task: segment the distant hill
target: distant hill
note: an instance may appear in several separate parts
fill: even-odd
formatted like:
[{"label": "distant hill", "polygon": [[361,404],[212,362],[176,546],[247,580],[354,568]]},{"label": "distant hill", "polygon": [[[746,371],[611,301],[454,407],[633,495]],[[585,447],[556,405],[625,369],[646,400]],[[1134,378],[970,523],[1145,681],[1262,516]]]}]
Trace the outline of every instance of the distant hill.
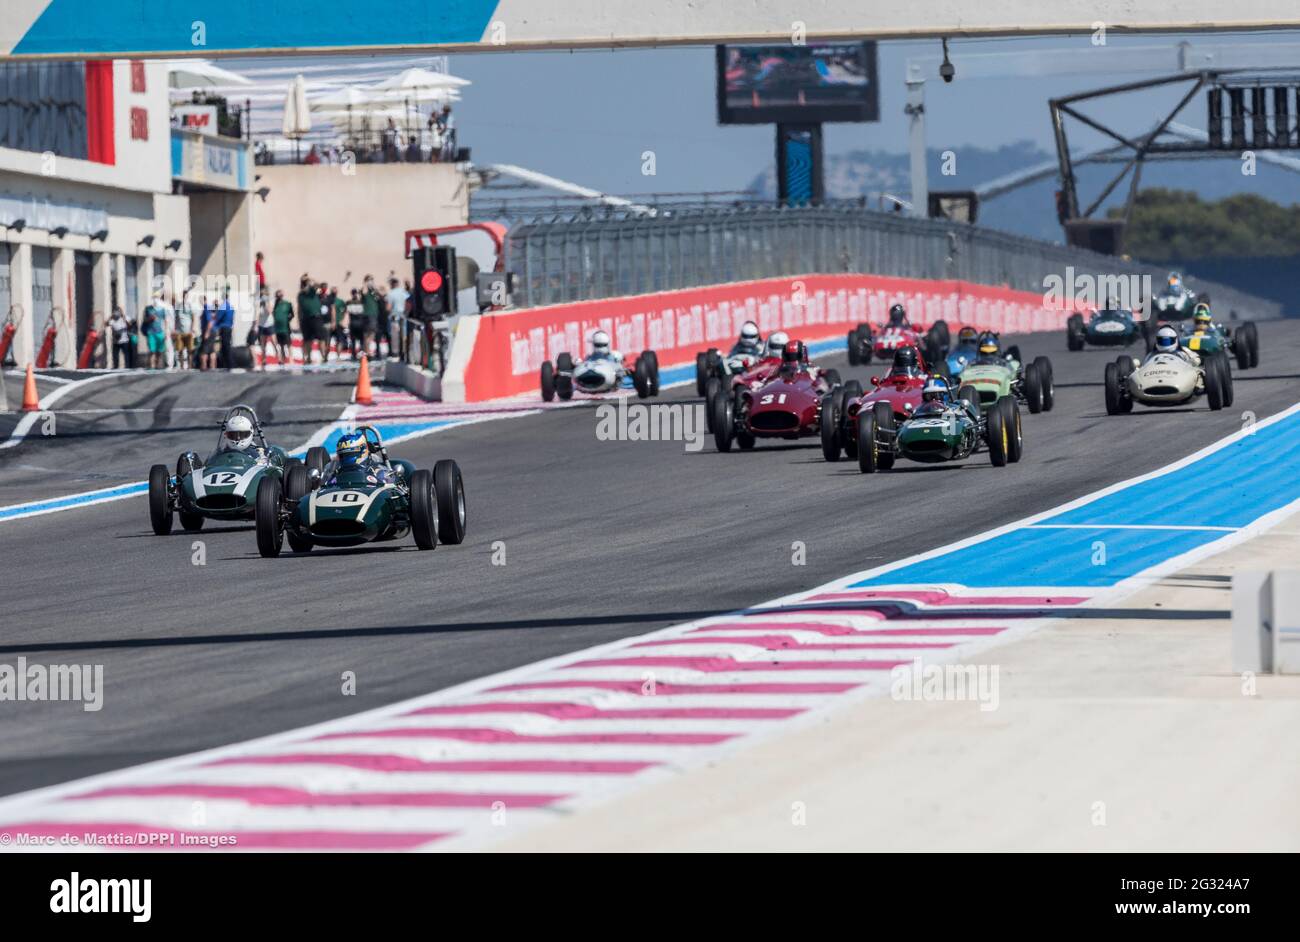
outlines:
[{"label": "distant hill", "polygon": [[[1292,204],[1300,191],[1300,175],[1260,162],[1255,176],[1244,176],[1236,159],[1216,159],[1147,164],[1142,172],[1142,189],[1161,187],[1191,191],[1208,201],[1246,192],[1276,203]],[[833,200],[866,197],[874,203],[882,192],[908,198],[910,190],[909,157],[905,154],[880,151],[855,151],[826,157],[826,195]],[[956,149],[956,175],[945,176],[941,173],[942,151],[932,149],[927,152],[929,184],[932,189],[970,189],[1018,170],[1056,159],[1027,140],[992,149],[973,147]],[[1054,175],[981,204],[979,224],[1056,243],[1063,240],[1055,215],[1054,198],[1057,182]],[[1079,167],[1082,199],[1094,199],[1109,178],[1120,169],[1118,165]],[[763,198],[775,198],[775,170],[771,168],[749,184]],[[1127,193],[1127,177],[1097,215],[1104,215],[1106,208],[1123,203]]]}]

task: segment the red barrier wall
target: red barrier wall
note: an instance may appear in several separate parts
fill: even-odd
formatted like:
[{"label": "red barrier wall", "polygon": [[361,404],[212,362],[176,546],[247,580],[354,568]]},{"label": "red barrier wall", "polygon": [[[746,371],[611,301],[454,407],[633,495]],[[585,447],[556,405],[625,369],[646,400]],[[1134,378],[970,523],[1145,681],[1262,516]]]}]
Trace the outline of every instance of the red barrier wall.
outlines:
[{"label": "red barrier wall", "polygon": [[540,364],[565,350],[580,359],[591,331],[604,328],[614,338],[615,348],[623,353],[655,349],[662,367],[692,362],[696,353],[711,346],[730,347],[745,320],[755,320],[764,335],[778,329],[809,342],[843,335],[859,322],[884,323],[890,304],[903,302],[913,322],[925,324],[943,318],[954,332],[962,324],[1011,333],[1063,329],[1068,311],[1045,308],[1043,294],[961,282],[849,274],[787,277],[636,296],[580,302],[483,316],[464,375],[466,401],[476,402],[537,391]]}]

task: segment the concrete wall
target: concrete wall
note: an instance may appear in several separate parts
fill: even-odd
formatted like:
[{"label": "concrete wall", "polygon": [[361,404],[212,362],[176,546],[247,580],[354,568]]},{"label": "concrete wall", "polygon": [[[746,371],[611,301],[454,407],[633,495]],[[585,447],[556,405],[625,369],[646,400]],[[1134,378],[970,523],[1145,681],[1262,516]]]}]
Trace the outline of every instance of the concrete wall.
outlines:
[{"label": "concrete wall", "polygon": [[359,164],[355,165],[257,166],[253,189],[269,187],[266,201],[252,196],[255,251],[263,251],[270,288],[283,288],[288,296],[296,294],[299,277],[305,272],[332,284],[342,284],[346,272],[352,272],[348,285],[359,285],[366,272],[381,280],[393,269],[402,277],[410,277],[403,244],[404,230],[465,223],[468,217],[468,189],[464,176],[451,164]]}]

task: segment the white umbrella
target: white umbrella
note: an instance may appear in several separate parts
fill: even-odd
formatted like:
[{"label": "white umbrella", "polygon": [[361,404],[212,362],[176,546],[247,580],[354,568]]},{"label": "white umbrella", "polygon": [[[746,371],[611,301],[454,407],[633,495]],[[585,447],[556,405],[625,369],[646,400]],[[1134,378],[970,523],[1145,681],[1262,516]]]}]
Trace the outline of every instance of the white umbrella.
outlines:
[{"label": "white umbrella", "polygon": [[377,83],[369,88],[378,91],[423,91],[437,89],[446,89],[463,87],[472,84],[469,80],[423,68],[409,68],[390,78]]},{"label": "white umbrella", "polygon": [[169,86],[174,89],[182,89],[229,86],[253,84],[251,80],[244,76],[216,65],[206,59],[186,59],[184,60],[170,60],[166,63],[169,76]]},{"label": "white umbrella", "polygon": [[375,93],[357,86],[344,86],[336,90],[316,97],[311,100],[310,106],[313,111],[320,111],[341,110],[349,108],[359,108],[376,103]]},{"label": "white umbrella", "polygon": [[289,84],[285,101],[282,125],[282,132],[285,137],[298,140],[310,131],[312,124],[306,96],[305,82],[302,75],[298,74]]}]

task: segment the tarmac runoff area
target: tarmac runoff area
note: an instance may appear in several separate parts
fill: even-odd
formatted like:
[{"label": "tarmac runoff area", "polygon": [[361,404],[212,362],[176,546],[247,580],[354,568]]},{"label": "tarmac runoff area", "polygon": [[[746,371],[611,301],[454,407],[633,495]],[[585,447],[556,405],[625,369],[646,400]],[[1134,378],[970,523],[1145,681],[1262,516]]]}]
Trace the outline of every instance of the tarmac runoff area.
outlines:
[{"label": "tarmac runoff area", "polygon": [[1062,618],[1019,641],[991,649],[964,663],[998,670],[996,709],[981,709],[981,703],[876,697],[830,713],[816,723],[735,752],[711,764],[527,832],[494,848],[511,851],[988,851],[1295,851],[1300,849],[1300,769],[1294,745],[1300,722],[1300,676],[1245,677],[1231,672],[1231,582],[1234,572],[1275,569],[1300,557],[1300,512],[1280,521],[1274,528],[1156,581],[1101,617]]}]

